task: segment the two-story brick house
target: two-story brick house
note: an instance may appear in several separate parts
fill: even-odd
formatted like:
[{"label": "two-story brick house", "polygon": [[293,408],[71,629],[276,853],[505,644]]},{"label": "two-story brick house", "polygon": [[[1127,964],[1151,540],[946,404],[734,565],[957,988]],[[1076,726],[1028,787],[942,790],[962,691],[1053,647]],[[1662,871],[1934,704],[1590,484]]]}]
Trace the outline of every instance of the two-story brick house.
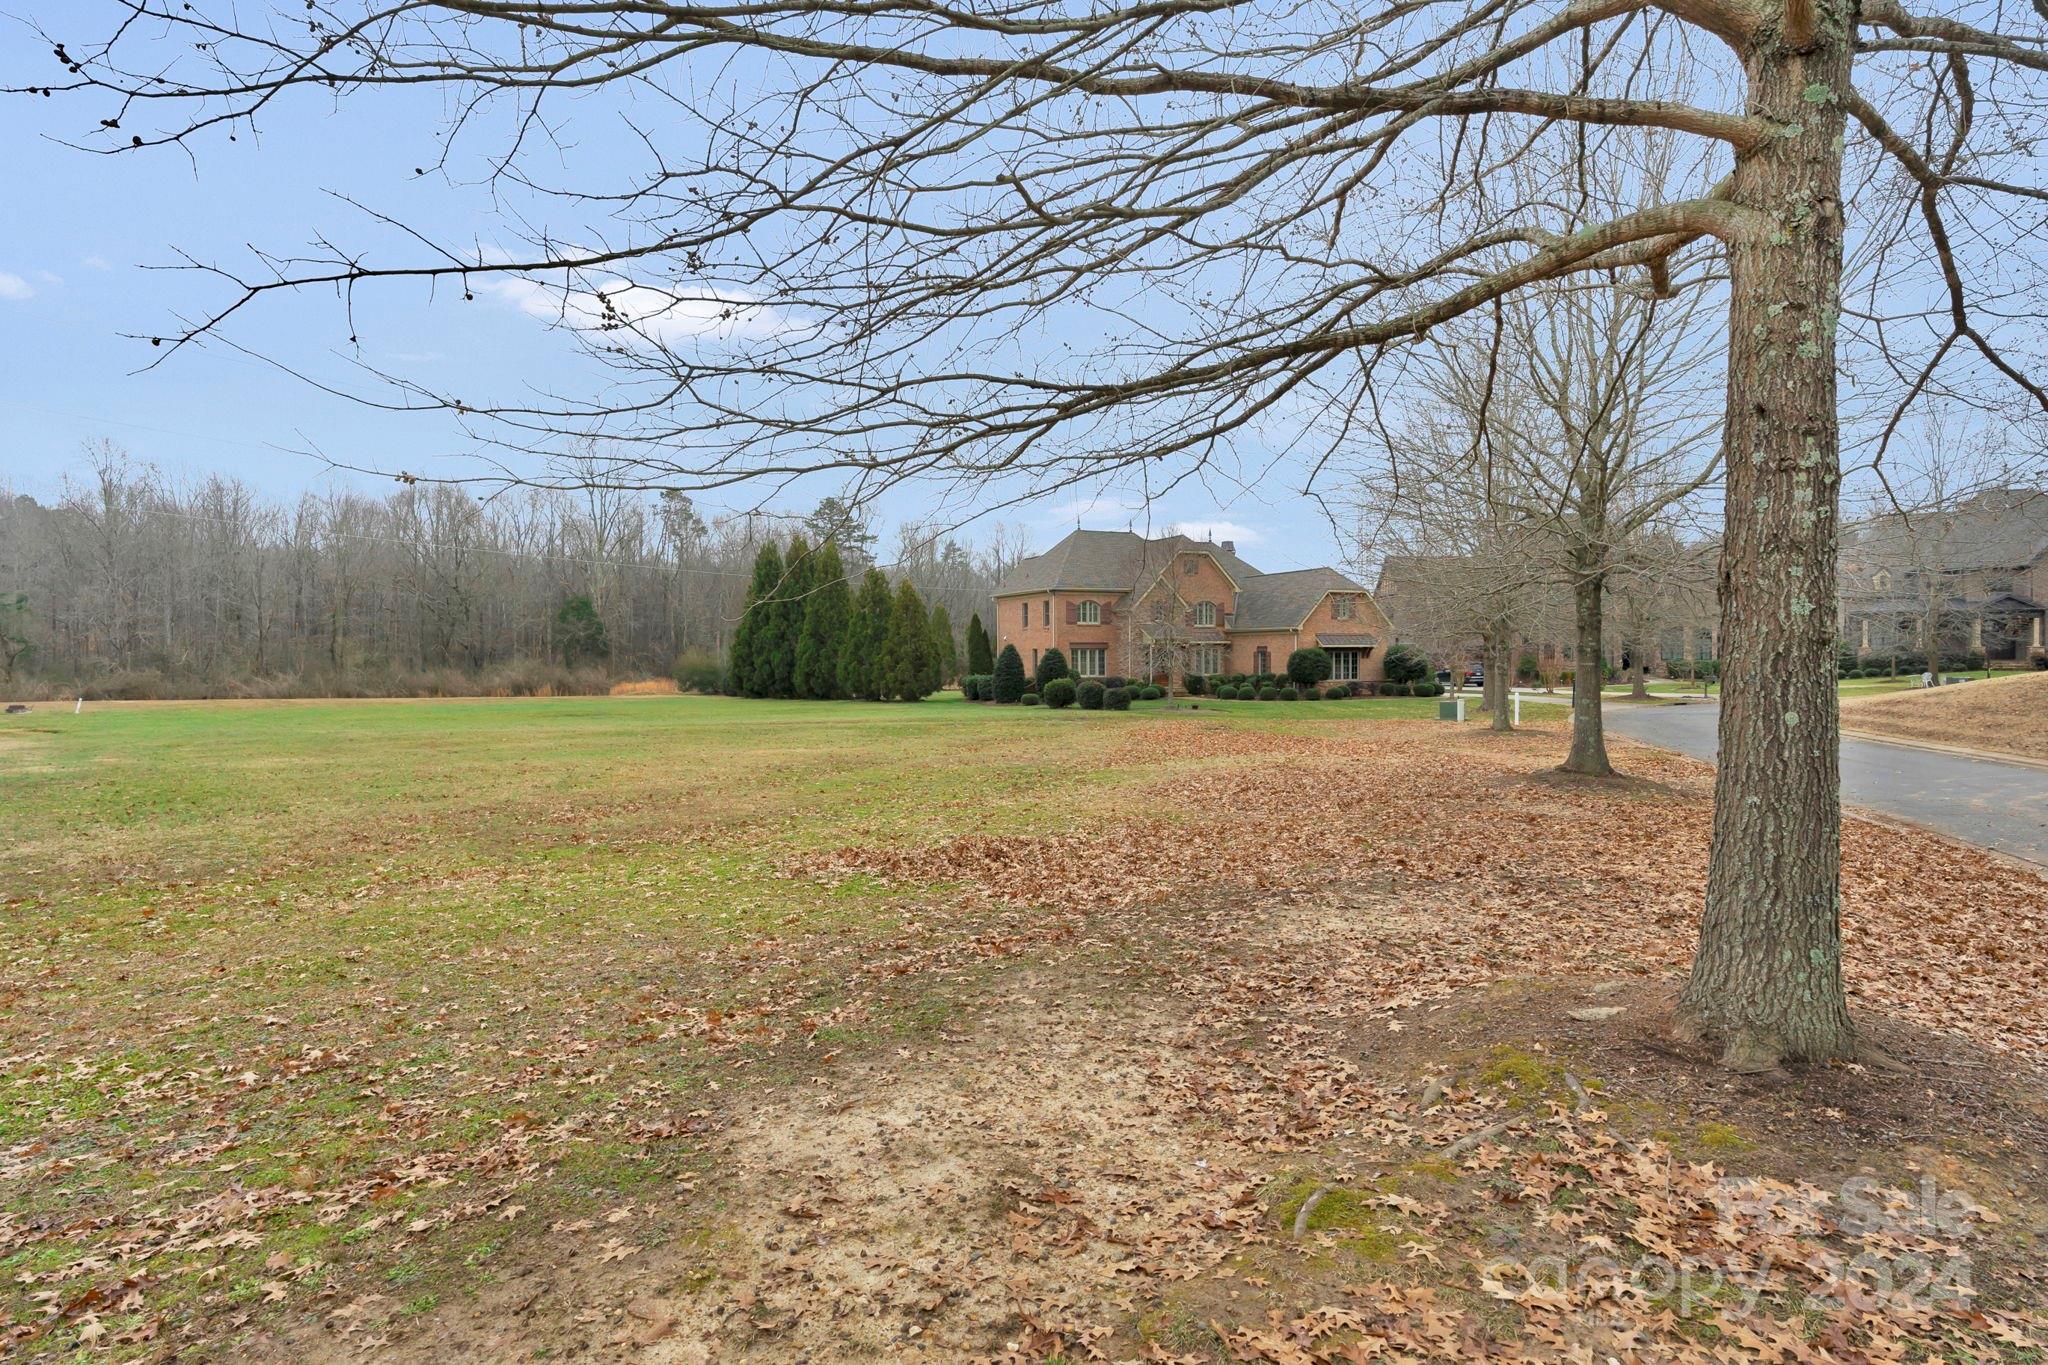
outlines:
[{"label": "two-story brick house", "polygon": [[1389,626],[1366,588],[1332,568],[1264,574],[1237,556],[1233,542],[1200,541],[1177,535],[1149,540],[1133,533],[1076,530],[1045,553],[1023,560],[1005,576],[995,594],[995,648],[1015,644],[1029,671],[1048,648],[1059,648],[1080,677],[1127,676],[1178,686],[1187,674],[1282,673],[1293,650],[1316,645],[1329,652],[1337,680],[1379,680]]}]

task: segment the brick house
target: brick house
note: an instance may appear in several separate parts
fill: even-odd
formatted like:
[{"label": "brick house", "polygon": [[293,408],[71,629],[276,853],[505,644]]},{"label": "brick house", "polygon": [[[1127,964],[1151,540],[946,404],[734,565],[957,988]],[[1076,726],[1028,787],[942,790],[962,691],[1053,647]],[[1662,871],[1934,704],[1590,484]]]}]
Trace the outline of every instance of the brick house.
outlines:
[{"label": "brick house", "polygon": [[1076,530],[1045,553],[1022,560],[1003,579],[995,595],[994,646],[1015,645],[1030,672],[1047,649],[1059,648],[1080,677],[1128,676],[1177,686],[1187,674],[1282,673],[1294,649],[1319,645],[1331,655],[1334,680],[1380,680],[1390,627],[1366,588],[1331,568],[1263,574],[1236,555],[1234,542],[1200,541],[1177,535],[1149,540],[1133,533]]}]

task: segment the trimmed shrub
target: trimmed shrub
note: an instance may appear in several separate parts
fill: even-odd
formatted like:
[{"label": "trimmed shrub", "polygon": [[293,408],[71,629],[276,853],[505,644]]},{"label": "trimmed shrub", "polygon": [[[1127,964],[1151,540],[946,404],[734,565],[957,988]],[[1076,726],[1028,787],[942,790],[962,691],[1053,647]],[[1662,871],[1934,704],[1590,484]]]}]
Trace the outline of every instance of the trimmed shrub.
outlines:
[{"label": "trimmed shrub", "polygon": [[1041,704],[1040,694],[1033,692],[1025,692],[1019,699],[1021,704],[1027,706],[1037,706]]},{"label": "trimmed shrub", "polygon": [[1021,657],[1014,645],[1005,645],[997,659],[996,668],[991,680],[991,698],[998,703],[1009,704],[1017,701],[1026,689],[1026,682]]},{"label": "trimmed shrub", "polygon": [[1387,681],[1380,684],[1378,691],[1380,696],[1403,697],[1410,695],[1410,687],[1408,683]]},{"label": "trimmed shrub", "polygon": [[1077,689],[1077,701],[1080,708],[1087,710],[1100,710],[1104,707],[1107,690],[1102,682],[1090,679],[1081,682]]},{"label": "trimmed shrub", "polygon": [[1349,684],[1343,683],[1337,683],[1330,686],[1324,694],[1325,699],[1340,700],[1349,698],[1352,694],[1352,690]]},{"label": "trimmed shrub", "polygon": [[1165,690],[1156,684],[1148,684],[1139,689],[1134,689],[1135,699],[1144,700],[1159,700],[1165,696]]},{"label": "trimmed shrub", "polygon": [[1105,689],[1114,688],[1123,688],[1130,686],[1130,680],[1120,675],[1109,675],[1101,680]]},{"label": "trimmed shrub", "polygon": [[1034,680],[1037,690],[1042,693],[1048,683],[1054,680],[1071,676],[1071,670],[1062,651],[1054,647],[1046,650],[1041,656],[1034,671]]},{"label": "trimmed shrub", "polygon": [[1260,687],[1257,692],[1257,700],[1264,702],[1278,701],[1280,694],[1279,689],[1269,683]]},{"label": "trimmed shrub", "polygon": [[1420,696],[1435,697],[1444,695],[1447,689],[1444,684],[1433,681],[1415,685],[1414,694]]},{"label": "trimmed shrub", "polygon": [[1300,690],[1292,684],[1277,688],[1280,700],[1293,701],[1300,699]]},{"label": "trimmed shrub", "polygon": [[960,681],[960,688],[963,698],[968,701],[979,701],[979,692],[980,680],[978,676],[971,674],[963,676]]},{"label": "trimmed shrub", "polygon": [[1314,686],[1300,688],[1298,699],[1304,701],[1320,701],[1323,697],[1322,692]]},{"label": "trimmed shrub", "polygon": [[1102,704],[1107,710],[1128,711],[1131,701],[1131,690],[1127,686],[1106,689]]},{"label": "trimmed shrub", "polygon": [[1041,692],[1045,706],[1056,709],[1064,708],[1071,705],[1075,702],[1078,690],[1077,685],[1071,677],[1064,677],[1049,681]]},{"label": "trimmed shrub", "polygon": [[1208,680],[1204,675],[1190,673],[1184,676],[1184,683],[1185,689],[1190,696],[1199,696],[1204,695],[1209,691]]},{"label": "trimmed shrub", "polygon": [[1384,657],[1385,676],[1389,682],[1412,684],[1430,680],[1433,672],[1426,656],[1412,646],[1397,643],[1389,648]]},{"label": "trimmed shrub", "polygon": [[1331,677],[1332,667],[1328,653],[1320,647],[1311,646],[1295,650],[1290,654],[1286,668],[1289,679],[1298,686],[1306,687],[1321,683]]}]

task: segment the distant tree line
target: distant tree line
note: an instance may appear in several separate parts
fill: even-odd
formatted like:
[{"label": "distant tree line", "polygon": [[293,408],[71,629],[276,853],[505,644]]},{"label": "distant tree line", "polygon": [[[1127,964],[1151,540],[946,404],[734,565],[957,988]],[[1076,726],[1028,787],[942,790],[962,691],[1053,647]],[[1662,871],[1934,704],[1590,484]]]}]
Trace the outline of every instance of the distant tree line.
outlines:
[{"label": "distant tree line", "polygon": [[[79,474],[46,501],[0,488],[0,686],[19,696],[83,691],[94,696],[300,695],[559,690],[606,686],[613,677],[677,674],[689,685],[715,685],[750,625],[747,605],[760,551],[828,543],[854,587],[874,568],[890,595],[907,582],[932,617],[961,621],[976,613],[1024,546],[1018,532],[999,526],[979,548],[915,525],[900,528],[894,563],[878,564],[877,537],[857,509],[828,498],[807,516],[703,516],[688,498],[604,489],[513,489],[480,498],[463,488],[421,482],[381,495],[334,488],[275,503],[230,476],[178,481],[103,441],[83,452]],[[820,556],[806,552],[794,558],[808,571]]]}]

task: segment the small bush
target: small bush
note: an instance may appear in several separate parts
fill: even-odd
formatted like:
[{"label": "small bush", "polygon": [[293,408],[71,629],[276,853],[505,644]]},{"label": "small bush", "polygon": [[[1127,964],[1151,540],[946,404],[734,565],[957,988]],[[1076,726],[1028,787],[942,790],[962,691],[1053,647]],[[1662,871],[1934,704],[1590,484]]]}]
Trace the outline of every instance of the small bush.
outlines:
[{"label": "small bush", "polygon": [[1268,683],[1258,688],[1257,699],[1263,702],[1269,702],[1279,700],[1280,692],[1278,688]]},{"label": "small bush", "polygon": [[1291,684],[1277,688],[1279,699],[1287,701],[1299,700],[1300,693],[1297,687]]},{"label": "small bush", "polygon": [[1149,684],[1136,691],[1137,698],[1141,700],[1160,700],[1166,695],[1165,690],[1156,684]]},{"label": "small bush", "polygon": [[1082,682],[1077,688],[1077,701],[1080,708],[1086,710],[1103,710],[1107,690],[1102,682],[1090,679]]},{"label": "small bush", "polygon": [[1447,689],[1443,683],[1431,681],[1426,683],[1417,685],[1414,690],[1417,695],[1421,696],[1436,697],[1444,695]]},{"label": "small bush", "polygon": [[1020,698],[1020,704],[1027,706],[1037,706],[1041,704],[1040,694],[1033,692],[1026,692]]},{"label": "small bush", "polygon": [[1072,705],[1076,699],[1078,688],[1074,680],[1070,676],[1049,681],[1042,692],[1044,704],[1052,709],[1060,709]]},{"label": "small bush", "polygon": [[1325,699],[1334,700],[1341,700],[1349,698],[1352,694],[1350,686],[1345,683],[1337,683],[1328,688],[1324,695]]},{"label": "small bush", "polygon": [[1403,644],[1395,644],[1388,649],[1384,657],[1385,677],[1392,682],[1412,684],[1429,680],[1432,673],[1427,657],[1414,647]]},{"label": "small bush", "polygon": [[1410,695],[1410,685],[1404,682],[1398,682],[1388,681],[1381,684],[1379,688],[1379,694],[1383,696],[1398,697],[1404,697]]},{"label": "small bush", "polygon": [[721,690],[722,662],[717,653],[708,650],[692,649],[683,651],[676,659],[673,672],[677,685],[684,690],[704,694],[715,694]]},{"label": "small bush", "polygon": [[978,675],[963,675],[960,681],[960,689],[965,700],[970,701],[975,701],[979,700],[980,679]]},{"label": "small bush", "polygon": [[1184,676],[1184,683],[1185,689],[1190,696],[1202,696],[1209,692],[1208,679],[1203,675],[1190,673]]},{"label": "small bush", "polygon": [[1323,699],[1323,693],[1317,688],[1312,686],[1299,689],[1299,700],[1306,701],[1318,701]]},{"label": "small bush", "polygon": [[1127,687],[1106,688],[1103,704],[1107,710],[1128,711],[1131,701],[1131,690]]}]

